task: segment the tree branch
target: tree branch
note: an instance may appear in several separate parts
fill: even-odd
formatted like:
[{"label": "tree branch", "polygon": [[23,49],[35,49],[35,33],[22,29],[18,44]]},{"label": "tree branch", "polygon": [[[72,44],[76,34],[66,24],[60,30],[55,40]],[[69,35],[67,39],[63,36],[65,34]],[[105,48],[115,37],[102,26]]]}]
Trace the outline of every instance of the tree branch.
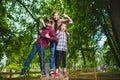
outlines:
[{"label": "tree branch", "polygon": [[36,22],[37,22],[37,20],[28,9],[20,0],[17,0],[25,9]]}]

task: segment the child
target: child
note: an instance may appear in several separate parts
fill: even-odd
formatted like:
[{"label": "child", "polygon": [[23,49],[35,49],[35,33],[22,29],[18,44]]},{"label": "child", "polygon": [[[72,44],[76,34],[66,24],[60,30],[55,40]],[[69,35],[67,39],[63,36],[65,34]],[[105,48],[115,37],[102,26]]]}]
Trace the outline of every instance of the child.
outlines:
[{"label": "child", "polygon": [[[53,27],[55,32],[56,32],[58,28],[61,23],[67,24],[68,23],[72,23],[73,21],[72,20],[68,15],[64,14],[63,15],[64,19],[60,19],[60,15],[58,11],[54,11],[52,14],[52,18],[54,22],[54,27]],[[55,61],[54,60],[55,56],[54,56],[56,51],[56,47],[57,43],[52,41],[50,41],[50,63],[49,67],[50,65],[50,70],[49,74],[50,76],[54,75],[54,65]]]},{"label": "child", "polygon": [[68,76],[66,74],[66,58],[67,44],[67,40],[69,36],[69,34],[66,29],[67,26],[65,24],[61,24],[60,27],[61,28],[57,30],[56,35],[57,33],[58,42],[56,47],[55,60],[55,66],[56,68],[54,76],[56,78],[58,78],[59,74],[58,75],[60,62],[62,59],[63,69],[64,67],[63,72],[64,77]]},{"label": "child", "polygon": [[[53,26],[55,26],[53,28],[55,32],[56,32],[61,23],[67,24],[68,23],[73,23],[72,19],[67,15],[65,14],[63,14],[63,17],[66,19],[60,19],[60,15],[58,11],[54,11],[52,14],[52,17],[51,18],[54,22]],[[50,62],[49,60],[50,65],[49,63],[50,68],[49,75],[52,76],[53,75],[54,77],[54,61],[55,63],[54,59],[55,57],[56,47],[57,43],[53,41],[50,41]],[[45,27],[44,24],[45,25],[43,21],[42,20],[43,24],[44,27]]]},{"label": "child", "polygon": [[[40,64],[41,72],[42,72],[42,76],[46,76],[45,69],[44,58],[44,54],[47,44],[48,46],[49,41],[53,41],[57,42],[57,39],[56,34],[53,29],[52,26],[53,28],[52,24],[54,24],[52,20],[48,19],[47,18],[45,26],[47,27],[43,27],[41,31],[40,29],[40,34],[39,32],[40,38],[37,39],[34,44],[30,54],[29,55],[27,59],[21,72],[20,75],[24,75],[29,66],[30,63],[33,58],[37,52],[38,52]],[[39,20],[43,23],[42,21],[44,20]]]}]

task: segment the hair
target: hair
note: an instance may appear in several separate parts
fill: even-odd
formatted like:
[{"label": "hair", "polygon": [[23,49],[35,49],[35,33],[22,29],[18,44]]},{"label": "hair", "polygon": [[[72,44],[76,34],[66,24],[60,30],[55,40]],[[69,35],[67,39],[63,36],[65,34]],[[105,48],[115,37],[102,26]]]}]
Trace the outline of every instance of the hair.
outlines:
[{"label": "hair", "polygon": [[60,24],[60,26],[56,29],[61,31],[61,27],[64,25],[65,25],[66,29],[65,32],[67,32],[67,25],[66,24]]},{"label": "hair", "polygon": [[59,13],[58,14],[60,13],[57,11],[53,11],[52,15],[53,17],[55,13]]},{"label": "hair", "polygon": [[50,22],[51,24],[52,29],[54,26],[54,22],[52,18],[46,18],[45,22]]},{"label": "hair", "polygon": [[[53,10],[52,17],[53,21],[54,20],[53,15],[54,17],[54,14],[58,13],[59,16],[59,11],[55,10],[54,12]],[[59,18],[57,21],[57,29],[59,27],[61,23]]]}]

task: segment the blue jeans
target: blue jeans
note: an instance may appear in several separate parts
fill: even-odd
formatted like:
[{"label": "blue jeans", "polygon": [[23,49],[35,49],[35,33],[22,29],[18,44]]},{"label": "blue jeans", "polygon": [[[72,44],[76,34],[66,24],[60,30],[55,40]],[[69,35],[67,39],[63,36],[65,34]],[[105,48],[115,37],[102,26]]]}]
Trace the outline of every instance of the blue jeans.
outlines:
[{"label": "blue jeans", "polygon": [[31,62],[36,53],[38,52],[39,57],[40,67],[43,73],[45,70],[44,57],[45,48],[40,46],[39,44],[34,43],[33,47],[31,51],[31,52],[27,58],[25,63],[24,66],[25,69],[28,69],[29,65]]},{"label": "blue jeans", "polygon": [[55,54],[57,42],[50,42],[50,65],[49,65],[51,70],[52,69],[54,68],[54,64],[55,60],[54,61],[55,57]]}]

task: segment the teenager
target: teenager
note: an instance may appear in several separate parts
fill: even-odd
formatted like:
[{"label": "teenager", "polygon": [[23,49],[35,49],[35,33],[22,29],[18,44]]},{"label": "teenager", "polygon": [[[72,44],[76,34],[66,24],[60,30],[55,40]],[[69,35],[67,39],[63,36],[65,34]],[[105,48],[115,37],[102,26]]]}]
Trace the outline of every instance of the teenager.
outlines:
[{"label": "teenager", "polygon": [[[65,23],[63,24],[69,23],[73,23],[72,19],[67,15],[65,14],[63,14],[63,17],[66,19],[60,19],[59,12],[58,11],[54,11],[52,15],[52,18],[54,22],[54,31],[56,32],[61,23]],[[58,43],[51,41],[50,42],[50,63],[49,67],[50,65],[50,70],[49,74],[51,75],[54,74],[54,62],[55,56],[54,58],[56,48],[56,44]]]}]

